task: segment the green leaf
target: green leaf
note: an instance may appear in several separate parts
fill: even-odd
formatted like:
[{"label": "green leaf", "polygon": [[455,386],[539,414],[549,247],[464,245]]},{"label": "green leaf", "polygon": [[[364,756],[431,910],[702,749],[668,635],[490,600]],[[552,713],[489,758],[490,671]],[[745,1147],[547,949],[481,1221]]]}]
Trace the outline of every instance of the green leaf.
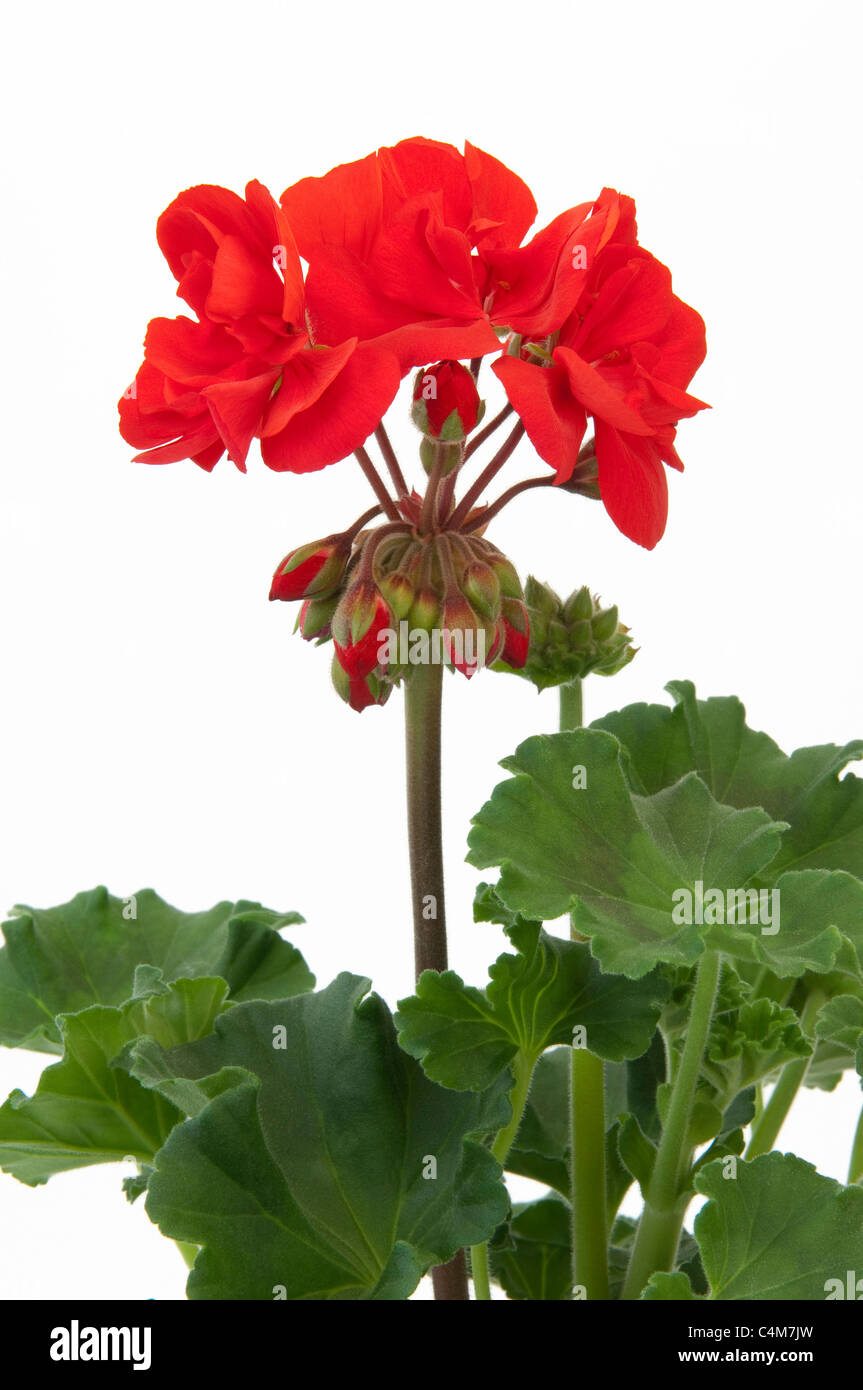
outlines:
[{"label": "green leaf", "polygon": [[113,1062],[129,1043],[145,1032],[169,1046],[203,1037],[212,1030],[215,1017],[222,1008],[227,987],[223,980],[204,978],[175,981],[168,989],[154,981],[156,991],[149,997],[136,997],[119,1008],[97,1005],[58,1019],[65,1052],[62,1060],[45,1068],[32,1099],[15,1090],[0,1110],[0,1167],[27,1184],[38,1185],[57,1172],[133,1157],[142,1165],[152,1158],[182,1114],[159,1095],[147,1091]]},{"label": "green leaf", "polygon": [[815,1029],[816,1037],[821,1040],[833,1043],[851,1053],[856,1053],[863,1035],[863,1000],[853,995],[839,995],[828,1001],[819,1012]]},{"label": "green leaf", "polygon": [[553,1301],[569,1300],[572,1296],[571,1215],[569,1205],[554,1193],[533,1202],[516,1205],[509,1226],[511,1249],[490,1251],[490,1271],[511,1300],[530,1300]]},{"label": "green leaf", "polygon": [[773,1152],[748,1163],[738,1161],[736,1179],[725,1178],[721,1162],[702,1169],[696,1180],[696,1190],[711,1198],[695,1218],[695,1232],[713,1300],[824,1300],[834,1279],[845,1281],[847,1270],[859,1270],[863,1238],[863,1187],[846,1187],[817,1173],[814,1167],[793,1155]]},{"label": "green leaf", "polygon": [[488,1149],[468,1136],[499,1130],[509,1119],[505,1074],[497,1088],[478,1095],[441,1089],[398,1046],[389,1012],[364,979],[344,974],[321,992],[282,1001],[238,1005],[218,1019],[214,1036],[167,1053],[154,1083],[162,1085],[166,1071],[195,1080],[234,1068],[246,1069],[248,1080],[214,1097],[197,1116],[176,1128],[156,1157],[146,1208],[165,1234],[203,1247],[188,1281],[190,1299],[407,1299],[424,1270],[451,1257],[458,1248],[488,1239],[509,1211],[499,1166]]},{"label": "green leaf", "polygon": [[737,807],[761,806],[776,820],[790,823],[782,847],[769,872],[772,877],[788,869],[842,869],[863,879],[863,781],[851,774],[838,777],[849,762],[863,758],[863,741],[799,749],[788,757],[768,735],[747,728],[744,707],[734,696],[697,701],[693,684],[682,680],[666,686],[677,703],[673,710],[657,705],[634,705],[595,721],[591,727],[605,730],[617,736],[627,749],[627,765],[636,791],[650,794],[670,785],[690,771],[696,771],[719,802]]},{"label": "green leaf", "polygon": [[584,1044],[603,1059],[618,1061],[643,1054],[653,1035],[669,985],[658,971],[638,982],[602,973],[585,944],[547,935],[536,922],[520,921],[507,932],[519,954],[502,954],[489,970],[491,980],[485,991],[466,985],[454,971],[422,973],[416,994],[400,1001],[396,1021],[401,1046],[420,1061],[429,1078],[454,1089],[482,1089],[494,1081],[519,1052],[531,1066],[546,1048],[572,1041],[575,1027],[584,1027]]},{"label": "green leaf", "polygon": [[173,908],[148,888],[126,899],[111,897],[105,888],[97,888],[53,909],[16,908],[2,929],[7,943],[0,951],[0,1043],[55,1053],[62,1051],[56,1016],[79,1012],[93,1004],[119,1005],[129,998],[135,966],[146,964],[158,968],[167,981],[201,975],[226,979],[232,999],[287,997],[314,988],[314,979],[299,952],[277,935],[281,928],[304,920],[296,913],[277,914],[252,902],[222,903],[202,913],[186,913]]},{"label": "green leaf", "polygon": [[[675,894],[699,880],[718,890],[739,889],[776,854],[782,828],[757,808],[741,811],[719,805],[694,773],[651,797],[633,796],[623,773],[620,743],[604,731],[581,730],[529,739],[502,765],[515,775],[499,785],[474,821],[468,858],[476,867],[502,866],[497,892],[509,908],[541,920],[553,919],[576,907],[575,928],[592,938],[592,950],[605,971],[640,978],[662,961],[690,966],[702,951],[703,924],[673,921]],[[587,787],[573,788],[573,767],[587,769]]]},{"label": "green leaf", "polygon": [[696,1296],[693,1292],[688,1275],[680,1270],[673,1273],[663,1272],[654,1273],[651,1277],[641,1296],[642,1300],[665,1301],[696,1301]]}]

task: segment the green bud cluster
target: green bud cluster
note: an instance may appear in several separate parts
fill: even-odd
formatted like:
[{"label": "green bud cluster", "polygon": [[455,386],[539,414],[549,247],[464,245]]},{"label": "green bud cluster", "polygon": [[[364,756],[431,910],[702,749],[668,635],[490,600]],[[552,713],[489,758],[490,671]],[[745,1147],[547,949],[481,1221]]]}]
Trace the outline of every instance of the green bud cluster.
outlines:
[{"label": "green bud cluster", "polygon": [[525,585],[525,602],[530,622],[530,642],[526,663],[517,673],[543,689],[565,684],[593,673],[609,676],[615,674],[631,661],[637,649],[632,647],[628,628],[619,623],[617,606],[603,607],[598,596],[592,594],[586,586],[577,589],[564,601],[548,586],[529,576]]}]

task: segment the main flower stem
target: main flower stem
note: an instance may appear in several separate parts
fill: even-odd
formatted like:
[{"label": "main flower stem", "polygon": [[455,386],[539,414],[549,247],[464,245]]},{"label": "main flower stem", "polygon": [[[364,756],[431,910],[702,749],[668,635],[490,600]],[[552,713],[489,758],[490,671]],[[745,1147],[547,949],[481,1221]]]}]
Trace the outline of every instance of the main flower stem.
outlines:
[{"label": "main flower stem", "polygon": [[685,1192],[686,1169],[690,1161],[689,1130],[696,1087],[711,1023],[721,969],[721,954],[714,950],[707,950],[702,955],[698,967],[683,1052],[673,1081],[670,1102],[655,1163],[645,1197],[645,1206],[639,1223],[621,1299],[637,1301],[654,1271],[669,1271],[673,1266],[688,1199]]},{"label": "main flower stem", "polygon": [[[773,1147],[808,1071],[811,1057],[804,1057],[788,1063],[783,1068],[769,1099],[753,1125],[749,1144],[744,1158],[749,1161],[770,1151]],[[802,1012],[800,1022],[802,1031],[807,1037],[814,1028],[815,1017],[824,1001],[824,995],[815,989],[809,996]]]},{"label": "main flower stem", "polygon": [[[605,1132],[604,1063],[587,1048],[572,1047],[571,1052],[570,1095],[570,1185],[572,1220],[572,1258],[573,1286],[584,1290],[587,1300],[607,1300],[609,1296]],[[560,727],[562,731],[579,728],[583,721],[583,681],[577,679],[560,687]],[[572,925],[571,939],[581,939]]]},{"label": "main flower stem", "polygon": [[[427,663],[415,665],[405,683],[407,811],[413,917],[416,978],[428,969],[443,972],[447,967],[441,805],[441,717],[443,665]],[[464,1252],[460,1251],[451,1261],[432,1270],[435,1299],[468,1301],[469,1296]]]}]

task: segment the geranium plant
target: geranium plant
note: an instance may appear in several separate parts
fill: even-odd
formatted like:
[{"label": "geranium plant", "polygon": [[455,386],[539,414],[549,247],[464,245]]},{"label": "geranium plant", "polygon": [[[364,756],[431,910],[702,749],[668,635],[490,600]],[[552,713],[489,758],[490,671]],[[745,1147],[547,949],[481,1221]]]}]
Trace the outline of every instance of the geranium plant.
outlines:
[{"label": "geranium plant", "polygon": [[[0,1111],[0,1165],[30,1185],[70,1168],[133,1157],[139,1168],[123,1186],[187,1258],[193,1299],[406,1300],[430,1271],[437,1299],[509,1299],[697,1300],[857,1298],[863,1290],[863,1124],[853,1144],[846,1187],[774,1145],[800,1087],[833,1088],[845,1070],[863,1071],[863,786],[844,770],[863,743],[785,752],[749,726],[736,697],[699,700],[691,682],[672,682],[673,704],[635,704],[583,727],[582,684],[593,673],[611,677],[635,656],[628,628],[576,575],[568,598],[519,571],[494,541],[494,519],[527,489],[550,488],[556,507],[599,501],[621,533],[653,550],[667,525],[666,465],[680,470],[676,427],[705,406],[688,388],[706,353],[703,320],[673,292],[670,271],[639,243],[633,199],[607,188],[530,236],[537,205],[523,180],[482,150],[414,138],[288,187],[278,200],[254,180],[242,195],[209,185],[183,191],[158,219],[157,238],[190,314],[149,323],[143,364],[120,402],[120,432],[144,463],[246,464],[254,443],[269,470],[300,474],[355,460],[371,487],[368,510],[339,530],[293,547],[275,567],[269,599],[297,604],[301,637],[332,649],[332,686],[358,714],[404,694],[407,810],[417,982],[392,1013],[367,979],[344,973],[322,989],[283,932],[303,919],[244,900],[188,915],[146,890],[121,899],[97,888],[56,909],[17,908],[0,951],[0,1042],[56,1054],[31,1098],[15,1091]],[[560,731],[502,749],[505,776],[473,819],[468,859],[492,878],[477,885],[474,919],[503,927],[510,948],[472,985],[447,968],[440,772],[443,671],[471,678],[485,668],[476,698],[494,700],[496,676],[514,675],[560,693]],[[383,419],[398,397],[419,431],[413,464],[397,457]],[[501,491],[497,476],[519,447],[542,464]],[[548,1190],[532,1202],[512,1202],[506,1174],[532,1178]],[[633,1183],[644,1199],[638,1221],[618,1213]],[[697,1195],[707,1198],[689,1231],[685,1214]]]}]

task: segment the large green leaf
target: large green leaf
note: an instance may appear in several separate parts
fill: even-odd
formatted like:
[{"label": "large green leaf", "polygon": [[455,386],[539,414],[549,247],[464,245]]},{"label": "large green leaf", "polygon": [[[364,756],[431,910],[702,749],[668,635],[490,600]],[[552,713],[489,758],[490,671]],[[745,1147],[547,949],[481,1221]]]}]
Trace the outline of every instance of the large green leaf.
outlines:
[{"label": "large green leaf", "polygon": [[636,704],[597,720],[591,727],[606,730],[620,739],[627,751],[627,765],[635,790],[650,794],[669,786],[690,771],[696,771],[719,802],[737,807],[761,806],[776,820],[790,823],[780,851],[767,872],[773,877],[788,869],[843,869],[863,879],[863,780],[851,774],[839,776],[848,763],[863,758],[863,741],[803,748],[787,756],[767,734],[751,730],[745,723],[745,709],[736,696],[696,700],[694,685],[682,680],[666,686],[677,703],[673,710],[661,705]]},{"label": "large green leaf", "polygon": [[[676,891],[701,881],[719,890],[739,889],[776,853],[782,828],[757,808],[740,811],[719,805],[694,773],[651,797],[634,796],[621,766],[621,746],[613,736],[597,730],[583,729],[529,739],[503,765],[514,777],[499,784],[473,822],[468,860],[478,867],[502,866],[497,892],[510,908],[542,921],[555,918],[576,907],[575,927],[592,937],[592,949],[604,970],[639,978],[661,961],[690,966],[701,952],[704,927],[696,923],[677,925],[672,918]],[[586,768],[586,787],[574,786],[573,768]]]},{"label": "large green leaf", "polygon": [[518,1053],[532,1066],[546,1048],[572,1041],[575,1027],[584,1028],[582,1043],[604,1059],[618,1061],[641,1055],[649,1046],[669,987],[658,971],[639,981],[602,973],[585,944],[550,936],[536,922],[520,921],[507,932],[518,954],[504,954],[489,968],[490,982],[484,991],[464,984],[455,972],[423,972],[416,994],[400,1001],[396,1021],[401,1047],[420,1060],[429,1078],[454,1089],[481,1089],[493,1082]]},{"label": "large green leaf", "polygon": [[[784,873],[772,887],[755,888],[759,873],[777,852],[783,827],[758,808],[737,809],[718,803],[698,775],[690,772],[670,786],[646,797],[633,793],[624,773],[623,749],[613,736],[593,728],[529,739],[502,765],[515,775],[498,786],[475,820],[470,837],[470,861],[480,867],[501,866],[501,877],[495,891],[509,909],[543,921],[573,910],[575,926],[592,940],[592,951],[606,971],[638,978],[660,962],[690,967],[706,944],[740,960],[763,965],[781,977],[840,970],[860,980],[863,951],[863,883],[846,872],[819,870]],[[586,786],[572,776],[573,767],[586,768]]]},{"label": "large green leaf", "polygon": [[287,997],[314,988],[314,979],[299,952],[277,934],[281,928],[304,920],[296,913],[278,914],[251,902],[220,903],[206,912],[186,913],[171,907],[149,888],[126,899],[115,898],[102,886],[53,909],[18,908],[2,928],[7,943],[0,951],[0,1043],[56,1053],[63,1051],[55,1017],[75,1013],[94,1004],[120,1005],[130,996],[135,966],[147,964],[158,968],[167,981],[183,977],[218,976],[227,981],[232,999]]},{"label": "large green leaf", "polygon": [[171,1102],[144,1088],[127,1073],[111,1064],[131,1041],[146,1033],[169,1047],[207,1035],[223,1005],[227,987],[224,980],[204,977],[175,981],[168,988],[150,976],[143,991],[119,1008],[95,1004],[73,1015],[59,1017],[59,1026],[65,1052],[62,1060],[45,1068],[32,1099],[15,1090],[0,1110],[0,1167],[32,1186],[61,1171],[133,1157],[142,1165],[150,1161],[182,1114]]},{"label": "large green leaf", "polygon": [[[165,1054],[151,1081],[163,1088],[168,1074],[195,1079],[242,1067],[248,1080],[223,1092],[170,1135],[150,1176],[147,1209],[166,1235],[204,1247],[188,1280],[191,1299],[405,1299],[426,1269],[451,1257],[459,1247],[488,1239],[507,1214],[508,1200],[498,1165],[487,1148],[468,1136],[501,1128],[509,1117],[505,1073],[498,1087],[478,1095],[441,1089],[399,1048],[389,1011],[364,979],[343,974],[322,992],[281,1001],[243,1004],[227,1011],[217,1022],[214,1036]],[[132,1049],[127,1061],[143,1081],[150,1061]]]},{"label": "large green leaf", "polygon": [[825,1300],[830,1290],[829,1281],[838,1279],[844,1284],[848,1270],[863,1272],[863,1187],[846,1187],[817,1173],[816,1168],[793,1155],[773,1152],[748,1163],[737,1161],[736,1177],[726,1176],[727,1168],[721,1161],[700,1170],[695,1188],[710,1199],[695,1218],[695,1231],[710,1289],[711,1300]]}]

